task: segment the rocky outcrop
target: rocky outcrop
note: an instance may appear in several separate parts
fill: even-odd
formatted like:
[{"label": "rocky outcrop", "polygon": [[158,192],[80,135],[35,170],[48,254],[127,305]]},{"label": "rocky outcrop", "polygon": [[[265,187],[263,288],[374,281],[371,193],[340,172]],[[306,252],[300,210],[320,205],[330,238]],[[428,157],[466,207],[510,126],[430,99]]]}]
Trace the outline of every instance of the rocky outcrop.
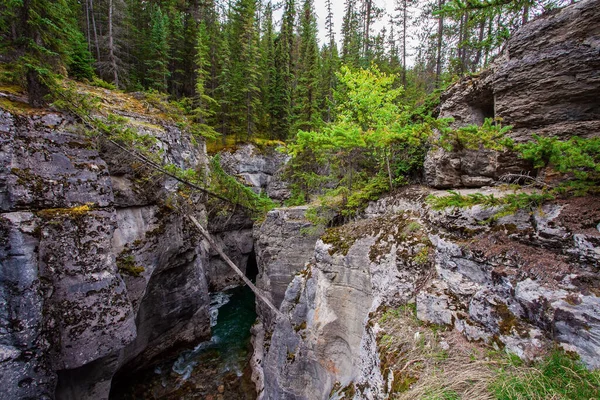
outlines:
[{"label": "rocky outcrop", "polygon": [[[254,222],[251,218],[239,211],[235,211],[231,214],[223,215],[210,215],[208,226],[209,231],[216,243],[235,264],[248,276],[252,276],[257,271],[249,271],[248,268],[255,267],[255,262],[253,231]],[[209,261],[207,271],[207,280],[209,285],[210,291],[220,291],[228,287],[235,286],[243,284],[242,280],[222,259],[215,250],[211,248],[209,254]]]},{"label": "rocky outcrop", "polygon": [[[265,221],[254,230],[255,249],[257,262],[260,267],[256,283],[257,287],[264,291],[269,299],[276,307],[280,306],[284,298],[285,292],[288,286],[298,272],[305,268],[307,262],[312,258],[314,247],[319,235],[317,229],[306,217],[308,206],[301,206],[289,208],[275,209],[267,214]],[[259,314],[263,315],[263,321],[268,321],[271,313],[258,302]]]},{"label": "rocky outcrop", "polygon": [[[2,398],[108,399],[113,377],[120,369],[129,372],[147,365],[161,352],[171,347],[206,337],[210,332],[206,271],[208,252],[191,226],[164,201],[177,187],[175,182],[159,178],[149,179],[144,168],[129,155],[107,145],[98,150],[92,141],[79,133],[81,127],[62,114],[38,110],[30,114],[16,115],[0,110],[0,273],[2,277],[0,309],[0,367],[4,388]],[[124,113],[130,126],[142,134],[154,136],[166,162],[185,168],[202,167],[205,163],[204,149],[175,127],[139,114]],[[196,212],[203,214],[203,202],[197,201]]]},{"label": "rocky outcrop", "polygon": [[[600,58],[600,28],[596,22],[600,17],[600,5],[598,0],[585,0],[559,10],[546,14],[525,25],[512,36],[499,58],[488,69],[477,76],[465,77],[448,89],[441,97],[440,117],[453,117],[455,127],[471,124],[481,124],[485,118],[501,118],[503,124],[514,126],[510,136],[518,142],[529,140],[534,133],[543,136],[556,136],[564,140],[574,136],[595,138],[600,130],[600,103],[597,94],[600,90]],[[442,150],[431,150],[425,164],[425,183],[436,188],[465,187],[479,187],[491,184],[505,173],[526,171],[531,168],[510,154],[489,151],[465,151],[449,153]]]},{"label": "rocky outcrop", "polygon": [[[254,363],[264,399],[305,399],[328,398],[333,391],[342,396],[351,386],[352,398],[385,398],[394,385],[382,362],[379,344],[383,333],[375,315],[381,315],[380,310],[416,301],[417,318],[430,323],[451,327],[470,340],[502,346],[526,359],[534,359],[555,343],[578,353],[586,364],[597,369],[600,352],[600,291],[600,237],[597,198],[586,198],[549,204],[534,212],[524,211],[490,222],[490,218],[499,210],[477,207],[432,211],[422,200],[432,191],[414,186],[397,195],[373,203],[367,210],[367,219],[327,231],[316,244],[313,258],[306,269],[298,272],[287,288],[280,309],[287,315],[259,338],[261,360]],[[493,191],[494,196],[503,196],[501,191]]]},{"label": "rocky outcrop", "polygon": [[225,170],[232,175],[236,175],[243,179],[246,184],[251,187],[257,193],[266,193],[271,199],[279,201],[285,200],[290,197],[290,192],[285,181],[282,179],[283,167],[288,160],[288,156],[281,152],[275,147],[266,146],[261,148],[249,143],[239,145],[234,151],[221,153],[221,161]]}]

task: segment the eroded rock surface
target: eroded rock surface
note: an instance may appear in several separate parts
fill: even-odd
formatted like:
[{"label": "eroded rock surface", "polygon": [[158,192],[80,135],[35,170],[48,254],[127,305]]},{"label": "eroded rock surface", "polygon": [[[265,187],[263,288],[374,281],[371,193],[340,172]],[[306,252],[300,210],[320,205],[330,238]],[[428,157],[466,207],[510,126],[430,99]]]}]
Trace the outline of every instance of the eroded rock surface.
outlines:
[{"label": "eroded rock surface", "polygon": [[288,156],[278,151],[277,148],[269,147],[261,149],[252,144],[242,144],[236,148],[234,152],[223,152],[221,155],[221,161],[223,166],[230,174],[239,176],[250,186],[258,193],[265,193],[272,199],[282,201],[290,197],[290,192],[285,182],[282,178],[282,168],[287,161]]},{"label": "eroded rock surface", "polygon": [[[510,136],[518,142],[529,141],[534,133],[543,136],[556,136],[564,140],[574,136],[585,137],[596,137],[600,131],[600,101],[597,94],[600,90],[600,57],[600,26],[596,23],[600,18],[600,3],[596,0],[586,0],[542,16],[523,26],[508,41],[502,54],[489,68],[478,76],[465,77],[448,89],[441,97],[440,117],[453,117],[455,127],[471,124],[481,124],[485,118],[501,117],[503,125],[513,125]],[[437,149],[429,152],[425,165],[425,180],[427,184],[437,188],[466,187],[482,187],[490,184],[505,174],[527,172],[532,168],[511,154],[486,150],[449,152]]]},{"label": "eroded rock surface", "polygon": [[[305,216],[308,206],[299,206],[290,208],[274,209],[268,213],[264,222],[254,230],[255,248],[256,256],[259,267],[259,274],[257,278],[257,287],[263,290],[277,308],[281,305],[288,285],[299,271],[305,268],[307,262],[312,258],[315,244],[318,238],[319,234],[314,226]],[[259,313],[264,316],[265,321],[270,320],[270,312],[259,302],[257,306]]]},{"label": "eroded rock surface", "polygon": [[[0,312],[1,369],[4,384],[2,398],[107,399],[114,374],[120,369],[132,370],[146,366],[156,355],[172,346],[197,340],[210,334],[206,272],[208,252],[189,223],[162,202],[177,186],[173,181],[161,179],[144,180],[144,169],[136,166],[132,157],[107,145],[98,150],[80,131],[80,127],[64,115],[41,111],[29,117],[0,111],[0,226],[2,231],[0,247],[0,273],[2,277]],[[160,125],[141,116],[128,114],[129,122],[142,133],[154,136],[166,162],[186,168],[205,166],[205,150],[173,126]],[[195,211],[202,215],[203,207],[200,201]]]},{"label": "eroded rock surface", "polygon": [[[490,218],[499,210],[479,207],[433,211],[422,201],[431,190],[415,187],[372,204],[368,209],[368,218],[342,227],[328,230],[316,244],[313,258],[306,269],[298,272],[287,288],[280,309],[288,316],[267,330],[259,340],[261,360],[254,363],[263,399],[289,398],[300,399],[328,398],[332,390],[340,395],[345,388],[353,387],[354,398],[374,399],[387,396],[393,385],[379,358],[378,323],[372,316],[389,307],[416,302],[417,317],[428,323],[448,326],[463,334],[468,340],[495,343],[526,359],[536,359],[556,342],[568,350],[577,352],[588,366],[597,368],[600,357],[600,317],[599,298],[600,275],[599,230],[600,214],[598,197],[553,202],[534,212],[523,211],[490,222]],[[495,196],[502,196],[502,191],[494,191]],[[590,245],[580,246],[582,240]]]}]

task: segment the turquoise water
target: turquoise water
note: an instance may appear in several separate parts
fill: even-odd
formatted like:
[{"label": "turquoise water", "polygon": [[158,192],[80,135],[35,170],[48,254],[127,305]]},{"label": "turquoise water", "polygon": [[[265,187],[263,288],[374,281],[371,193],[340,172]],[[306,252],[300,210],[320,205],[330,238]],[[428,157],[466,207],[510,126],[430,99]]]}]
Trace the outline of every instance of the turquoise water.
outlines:
[{"label": "turquoise water", "polygon": [[255,297],[253,293],[247,286],[243,286],[211,295],[211,303],[212,336],[210,341],[201,343],[193,350],[182,354],[173,366],[173,371],[185,377],[202,361],[205,355],[213,358],[216,351],[222,372],[233,372],[241,376],[251,353],[250,340],[250,329],[256,319],[255,305],[254,301]]},{"label": "turquoise water", "polygon": [[254,294],[248,287],[244,286],[217,293],[211,295],[211,315],[212,335],[211,340],[199,343],[194,348],[182,351],[177,358],[165,361],[152,370],[143,372],[127,382],[127,387],[111,399],[179,399],[252,400],[256,398],[255,388],[250,379],[249,361],[252,351],[250,340],[250,329],[256,319]]}]

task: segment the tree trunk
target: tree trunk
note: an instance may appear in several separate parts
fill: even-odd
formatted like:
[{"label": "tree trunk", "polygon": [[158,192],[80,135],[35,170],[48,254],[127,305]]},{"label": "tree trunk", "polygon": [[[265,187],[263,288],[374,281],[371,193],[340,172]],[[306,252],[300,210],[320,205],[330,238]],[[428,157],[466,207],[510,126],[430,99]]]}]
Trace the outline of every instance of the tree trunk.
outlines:
[{"label": "tree trunk", "polygon": [[[437,45],[437,51],[436,70],[435,87],[438,88],[441,86],[442,60],[442,43],[443,29],[444,23],[443,16],[438,16]],[[438,9],[441,9],[444,4],[444,0],[438,0]]]},{"label": "tree trunk", "polygon": [[108,27],[109,31],[108,36],[108,40],[109,60],[113,74],[114,85],[118,88],[119,86],[119,79],[118,75],[117,64],[114,50],[113,19],[113,0],[109,0],[108,19]]},{"label": "tree trunk", "polygon": [[94,37],[94,41],[96,50],[97,61],[100,61],[100,51],[96,24],[93,5],[93,0],[89,0],[89,8],[91,15],[92,25]]},{"label": "tree trunk", "polygon": [[403,43],[402,66],[402,81],[403,87],[406,87],[406,46],[407,24],[407,0],[403,0]]},{"label": "tree trunk", "polygon": [[523,8],[522,24],[524,25],[525,24],[528,22],[529,14],[529,5],[526,4]]},{"label": "tree trunk", "polygon": [[482,44],[484,35],[485,27],[485,21],[486,23],[485,16],[480,23],[479,30],[478,43],[478,47],[477,51],[476,56],[472,65],[472,71],[475,72],[479,66],[481,60],[482,52]]}]

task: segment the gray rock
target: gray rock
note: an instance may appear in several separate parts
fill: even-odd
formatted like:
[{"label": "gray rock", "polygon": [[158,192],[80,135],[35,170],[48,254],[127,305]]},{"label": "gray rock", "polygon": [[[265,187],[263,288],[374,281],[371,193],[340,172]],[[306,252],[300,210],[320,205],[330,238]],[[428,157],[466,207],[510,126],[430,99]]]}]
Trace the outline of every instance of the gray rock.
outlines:
[{"label": "gray rock", "polygon": [[257,193],[266,193],[271,199],[282,201],[290,197],[290,192],[286,184],[282,179],[282,170],[289,157],[278,151],[278,148],[269,148],[262,150],[251,144],[242,144],[237,147],[235,151],[231,152],[223,152],[221,155],[221,162],[224,168],[228,173],[241,177],[247,185],[251,186]]},{"label": "gray rock", "polygon": [[[255,249],[259,271],[256,285],[261,288],[277,307],[282,303],[287,287],[297,273],[304,268],[306,264],[313,256],[315,244],[319,235],[315,227],[305,218],[307,206],[280,209],[274,209],[268,213],[264,222],[254,230]],[[258,310],[261,314],[262,307],[259,302]],[[265,319],[270,313],[265,310]]]},{"label": "gray rock", "polygon": [[[566,140],[573,136],[594,137],[600,129],[600,113],[597,96],[600,86],[596,73],[600,68],[598,53],[600,49],[600,29],[595,22],[600,16],[597,0],[587,0],[544,15],[523,26],[509,39],[502,54],[488,69],[477,76],[467,76],[452,86],[441,96],[440,117],[454,117],[454,127],[483,123],[484,118],[501,117],[504,125],[514,126],[510,136],[519,142],[531,140],[533,132],[542,136],[556,136]],[[425,183],[436,188],[487,186],[505,173],[518,173],[530,171],[532,167],[509,153],[469,150],[449,153],[436,148],[428,153],[425,164]]]}]

